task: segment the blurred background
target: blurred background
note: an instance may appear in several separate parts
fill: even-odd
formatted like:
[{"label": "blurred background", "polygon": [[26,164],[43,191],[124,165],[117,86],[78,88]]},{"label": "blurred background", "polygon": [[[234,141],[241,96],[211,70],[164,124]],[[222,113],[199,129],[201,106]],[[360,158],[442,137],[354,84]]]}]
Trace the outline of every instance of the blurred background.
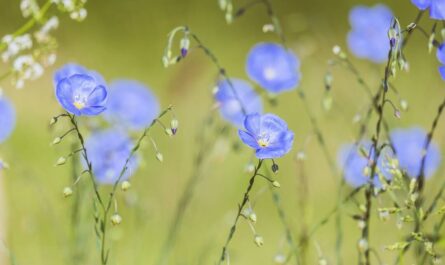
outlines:
[{"label": "blurred background", "polygon": [[[162,106],[174,105],[180,125],[178,136],[169,139],[158,127],[153,134],[164,156],[164,162],[159,164],[147,140],[142,151],[143,165],[133,177],[131,190],[118,196],[122,225],[112,228],[110,264],[155,264],[186,181],[191,177],[193,161],[197,151],[197,129],[212,105],[211,93],[217,74],[216,69],[200,51],[194,51],[182,62],[166,69],[161,62],[168,32],[178,25],[188,25],[217,56],[230,76],[247,79],[245,68],[246,54],[255,43],[266,41],[279,41],[275,34],[262,32],[263,25],[270,22],[263,6],[257,6],[228,26],[216,0],[94,0],[87,3],[88,18],[80,24],[62,14],[59,28],[55,33],[59,43],[58,58],[55,67],[48,69],[43,78],[29,84],[22,90],[14,89],[7,80],[1,84],[5,94],[13,100],[18,113],[17,127],[9,141],[0,146],[0,154],[12,167],[3,174],[7,211],[7,235],[4,240],[19,265],[68,264],[97,264],[97,245],[94,234],[90,188],[86,179],[81,183],[82,225],[76,229],[82,232],[81,263],[73,262],[73,233],[71,223],[74,198],[63,199],[62,189],[72,182],[70,166],[53,167],[57,158],[70,152],[69,141],[52,148],[49,144],[62,130],[49,130],[49,119],[62,111],[53,96],[52,71],[68,62],[76,62],[98,71],[108,80],[123,78],[137,79],[152,88],[159,98]],[[408,0],[398,1],[345,0],[337,1],[315,0],[274,0],[273,5],[291,47],[301,59],[303,80],[299,88],[305,91],[310,107],[320,126],[330,153],[335,158],[340,144],[353,141],[358,131],[358,125],[352,122],[355,115],[367,106],[369,98],[350,73],[341,68],[333,70],[333,108],[328,113],[322,109],[327,62],[332,56],[332,47],[337,44],[347,50],[345,40],[349,27],[347,17],[349,10],[357,4],[373,5],[377,3],[387,3],[404,26],[413,21],[418,11]],[[251,150],[243,146],[232,148],[239,141],[235,129],[219,137],[214,147],[206,151],[205,165],[168,264],[213,264],[218,258],[249,177],[244,168],[252,158]],[[280,193],[287,220],[296,238],[305,226],[310,228],[335,206],[339,172],[332,173],[315,138],[303,104],[295,91],[278,96],[276,107],[265,101],[266,110],[284,118],[295,133],[295,144],[292,153],[276,162],[281,166],[277,178],[281,185]],[[392,128],[416,125],[429,129],[437,107],[444,96],[444,84],[437,72],[438,64],[434,54],[428,54],[426,38],[416,33],[405,53],[410,63],[410,74],[399,73],[394,84],[411,108],[397,120],[389,110],[386,116]],[[252,194],[257,194],[255,208],[258,219],[255,230],[264,237],[264,246],[260,249],[254,244],[252,232],[243,219],[229,249],[232,264],[273,264],[277,253],[287,253],[284,230],[265,182],[259,180]],[[373,218],[371,226],[371,244],[389,264],[397,254],[384,251],[384,246],[398,241],[411,230],[409,226],[397,231],[394,219],[384,222]],[[309,265],[317,261],[316,244],[330,263],[335,261],[335,217],[326,226],[318,231],[309,242]],[[359,210],[352,204],[344,208],[344,245],[342,254],[345,264],[357,263],[356,245],[360,231],[350,216]],[[0,0],[0,36],[13,32],[25,22],[19,10],[19,0]],[[385,67],[351,58],[373,89],[377,89]],[[441,169],[427,184],[427,194],[436,192],[443,178]],[[443,148],[445,125],[440,124],[434,140]],[[304,147],[306,155],[304,164],[295,161],[296,153]],[[427,30],[431,28],[432,22],[425,17],[421,22]],[[301,176],[303,170],[307,181],[307,194]],[[390,96],[395,103],[399,100],[393,92]],[[248,1],[233,1],[236,7]],[[377,201],[376,205],[387,206],[385,201]],[[303,211],[302,201],[306,200],[307,208]]]}]

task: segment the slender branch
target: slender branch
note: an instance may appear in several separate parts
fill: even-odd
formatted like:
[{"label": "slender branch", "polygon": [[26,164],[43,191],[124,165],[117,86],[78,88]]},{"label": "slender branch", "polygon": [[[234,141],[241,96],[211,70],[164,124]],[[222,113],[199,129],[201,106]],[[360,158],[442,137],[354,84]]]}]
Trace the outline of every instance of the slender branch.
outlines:
[{"label": "slender branch", "polygon": [[222,249],[222,252],[220,258],[218,262],[219,265],[223,263],[226,258],[227,254],[227,249],[236,231],[237,225],[239,220],[242,215],[242,211],[245,206],[249,200],[249,196],[250,192],[253,187],[256,177],[264,161],[260,159],[256,167],[252,176],[249,181],[249,184],[244,194],[241,202],[238,207],[238,212],[232,225],[225,243]]}]

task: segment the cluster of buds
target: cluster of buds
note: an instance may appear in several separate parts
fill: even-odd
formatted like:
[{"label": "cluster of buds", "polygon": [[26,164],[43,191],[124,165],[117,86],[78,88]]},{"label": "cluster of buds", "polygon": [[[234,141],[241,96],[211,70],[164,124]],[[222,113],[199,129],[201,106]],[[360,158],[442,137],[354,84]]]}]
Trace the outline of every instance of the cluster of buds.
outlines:
[{"label": "cluster of buds", "polygon": [[233,5],[231,0],[221,0],[217,1],[219,2],[220,9],[225,12],[225,17],[226,21],[228,24],[232,23],[234,18],[233,9]]},{"label": "cluster of buds", "polygon": [[53,0],[51,1],[57,5],[58,5],[59,9],[64,12],[68,12],[70,14],[70,18],[74,20],[81,21],[85,19],[87,15],[87,11],[84,7],[85,3],[86,4],[87,0]]}]

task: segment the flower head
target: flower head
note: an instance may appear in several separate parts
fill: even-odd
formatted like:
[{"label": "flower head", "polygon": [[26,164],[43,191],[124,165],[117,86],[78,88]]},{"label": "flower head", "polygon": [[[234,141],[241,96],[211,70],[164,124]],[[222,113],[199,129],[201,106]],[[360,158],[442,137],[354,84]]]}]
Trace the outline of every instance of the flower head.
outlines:
[{"label": "flower head", "polygon": [[[99,183],[106,184],[113,184],[118,180],[126,161],[130,154],[133,147],[133,143],[129,137],[120,130],[112,129],[107,130],[93,133],[86,141],[86,148],[89,159],[93,166],[93,173]],[[138,166],[138,158],[134,156],[129,162],[126,170],[120,181],[126,180],[134,173]]]},{"label": "flower head", "polygon": [[421,10],[425,10],[430,7],[430,17],[433,19],[440,20],[444,20],[445,18],[445,1],[441,0],[411,0],[411,1],[415,6]]},{"label": "flower head", "polygon": [[57,99],[64,109],[70,113],[78,116],[83,115],[91,116],[99,114],[105,110],[105,106],[107,99],[107,91],[105,82],[99,74],[95,72],[87,70],[79,65],[69,64],[56,71],[54,77],[55,93]]},{"label": "flower head", "polygon": [[[394,129],[390,135],[401,169],[405,170],[409,176],[415,178],[420,174],[422,155],[427,137],[427,133],[422,128],[416,127],[404,129]],[[441,156],[438,146],[433,142],[431,142],[426,154],[424,173],[425,177],[431,177],[439,167]]]},{"label": "flower head", "polygon": [[373,7],[359,6],[354,7],[349,14],[349,21],[352,28],[348,35],[347,40],[349,48],[354,55],[360,58],[367,59],[376,63],[381,63],[386,61],[387,59],[388,52],[390,48],[388,37],[388,31],[390,28],[393,15],[390,9],[384,5],[380,4]]},{"label": "flower head", "polygon": [[116,80],[110,84],[107,106],[107,110],[104,112],[106,119],[116,124],[121,125],[134,130],[140,130],[150,125],[160,112],[160,106],[156,97],[149,88],[147,88],[144,84],[131,80]]},{"label": "flower head", "polygon": [[[359,187],[367,184],[370,180],[371,163],[370,162],[374,155],[374,151],[372,148],[372,143],[366,139],[357,144],[345,144],[339,149],[337,157],[339,167],[342,168],[346,182],[353,187]],[[388,162],[393,156],[392,150],[388,148],[384,148],[381,153],[377,162],[376,173],[374,176],[373,181],[374,186],[381,187],[381,183],[377,173],[381,174],[388,180],[392,178],[392,176],[389,172]],[[367,154],[361,153],[361,149],[367,152]]]},{"label": "flower head", "polygon": [[[223,80],[218,83],[217,90],[214,96],[219,105],[220,112],[223,118],[237,126],[238,128],[243,126],[246,115],[256,113],[262,113],[262,102],[260,97],[250,85],[250,84],[243,80],[239,79],[230,79],[230,81],[233,86],[233,89],[227,80]],[[243,111],[244,107],[245,114]]]},{"label": "flower head", "polygon": [[1,95],[0,96],[0,143],[4,142],[10,135],[12,132],[15,126],[16,117],[14,108],[12,104],[5,96]]},{"label": "flower head", "polygon": [[299,72],[300,64],[299,60],[294,53],[278,44],[272,43],[259,43],[250,50],[247,60],[246,69],[248,75],[250,79],[257,83],[262,87],[272,93],[278,93],[291,90],[297,87],[300,81],[300,74]]},{"label": "flower head", "polygon": [[251,148],[255,149],[257,158],[262,159],[275,158],[282,157],[290,151],[292,147],[294,137],[294,133],[288,129],[286,122],[274,114],[267,114],[261,115],[259,113],[247,115],[244,122],[245,131],[239,129],[239,135],[242,141]]}]

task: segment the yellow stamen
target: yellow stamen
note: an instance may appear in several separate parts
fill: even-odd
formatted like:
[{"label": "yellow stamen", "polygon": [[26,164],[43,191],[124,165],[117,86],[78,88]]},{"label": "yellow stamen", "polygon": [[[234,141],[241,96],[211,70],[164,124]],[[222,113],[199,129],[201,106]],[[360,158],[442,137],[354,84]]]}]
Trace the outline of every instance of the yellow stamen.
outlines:
[{"label": "yellow stamen", "polygon": [[259,139],[258,142],[258,144],[262,147],[267,147],[269,145],[268,141],[267,141],[263,139]]},{"label": "yellow stamen", "polygon": [[84,108],[85,106],[86,105],[82,102],[76,101],[72,104],[79,110],[80,110]]}]

